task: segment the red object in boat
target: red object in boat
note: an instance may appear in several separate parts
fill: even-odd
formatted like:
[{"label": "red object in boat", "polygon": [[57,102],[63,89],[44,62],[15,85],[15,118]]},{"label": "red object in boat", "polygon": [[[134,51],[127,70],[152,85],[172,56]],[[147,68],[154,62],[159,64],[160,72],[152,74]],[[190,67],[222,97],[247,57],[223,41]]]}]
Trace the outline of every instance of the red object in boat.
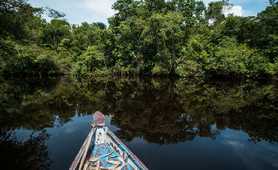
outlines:
[{"label": "red object in boat", "polygon": [[104,114],[98,111],[96,113],[95,111],[94,118],[95,122],[97,126],[105,126],[105,116],[103,115]]}]

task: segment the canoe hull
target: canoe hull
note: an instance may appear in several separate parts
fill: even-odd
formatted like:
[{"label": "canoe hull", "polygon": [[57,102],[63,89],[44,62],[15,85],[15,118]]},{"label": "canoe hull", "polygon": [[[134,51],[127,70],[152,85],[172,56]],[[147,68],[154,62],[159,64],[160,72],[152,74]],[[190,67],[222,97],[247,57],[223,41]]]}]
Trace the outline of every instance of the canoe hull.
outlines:
[{"label": "canoe hull", "polygon": [[80,170],[103,169],[107,169],[128,170],[148,170],[148,168],[130,151],[126,145],[122,143],[120,139],[107,127],[94,127],[90,132],[76,157],[71,166],[70,170]]}]

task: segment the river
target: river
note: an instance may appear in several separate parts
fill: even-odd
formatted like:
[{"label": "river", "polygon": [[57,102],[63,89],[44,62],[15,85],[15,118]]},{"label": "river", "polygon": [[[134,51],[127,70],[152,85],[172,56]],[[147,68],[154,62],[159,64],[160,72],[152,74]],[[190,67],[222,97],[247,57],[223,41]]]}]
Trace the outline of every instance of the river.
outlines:
[{"label": "river", "polygon": [[23,80],[11,80],[1,81],[0,86],[0,154],[1,166],[10,169],[16,169],[33,170],[42,169],[59,170],[68,169],[89,131],[89,124],[92,118],[91,114],[98,110],[104,112],[106,116],[106,122],[119,138],[152,170],[180,169],[199,170],[278,170],[278,84],[268,82],[260,83],[255,81],[223,82],[219,81],[207,82],[192,80],[146,79],[105,79],[77,82],[65,78],[40,81],[27,79]]}]

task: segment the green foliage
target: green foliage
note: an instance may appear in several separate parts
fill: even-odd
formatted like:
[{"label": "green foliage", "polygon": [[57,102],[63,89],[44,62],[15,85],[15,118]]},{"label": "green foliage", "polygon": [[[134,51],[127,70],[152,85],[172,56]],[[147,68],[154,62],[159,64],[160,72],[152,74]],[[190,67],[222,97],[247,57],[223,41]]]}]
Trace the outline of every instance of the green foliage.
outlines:
[{"label": "green foliage", "polygon": [[56,18],[54,19],[61,18],[65,17],[65,14],[50,8],[47,8],[48,16],[51,18]]},{"label": "green foliage", "polygon": [[258,49],[269,59],[272,64],[275,61],[278,55],[277,39],[278,21],[278,5],[268,6],[263,12],[259,13],[257,17],[234,17],[232,16],[225,19],[221,33],[227,36],[232,36],[236,38],[239,42],[248,44],[250,47]]},{"label": "green foliage", "polygon": [[263,76],[269,72],[268,64],[268,60],[262,56],[259,52],[250,48],[246,45],[237,43],[235,39],[227,37],[222,37],[220,42],[216,45],[213,41],[208,41],[207,37],[201,36],[193,36],[189,41],[188,45],[183,51],[184,56],[177,60],[178,65],[177,70],[177,74],[183,77],[194,76],[200,76],[204,74],[209,75],[207,74],[222,75],[226,76],[233,75],[238,76],[243,75],[254,78],[261,76]]},{"label": "green foliage", "polygon": [[243,44],[238,44],[235,39],[227,38],[223,38],[223,39],[215,50],[214,54],[214,58],[210,61],[208,66],[206,70],[212,71],[217,73],[226,75],[231,74],[242,75],[253,76],[257,76],[266,72],[265,69],[267,61],[267,60],[254,50],[251,49],[247,46]]},{"label": "green foliage", "polygon": [[81,77],[87,75],[88,73],[92,73],[96,75],[101,75],[106,73],[107,72],[106,68],[106,64],[105,57],[102,51],[97,48],[99,47],[95,46],[91,46],[77,59],[78,61],[76,64],[74,71],[74,75],[78,77]]},{"label": "green foliage", "polygon": [[274,6],[275,5],[277,5],[278,3],[278,1],[276,0],[269,0],[269,3]]},{"label": "green foliage", "polygon": [[202,77],[203,75],[203,71],[200,64],[199,65],[196,61],[192,60],[187,60],[181,61],[181,59],[178,63],[178,65],[176,69],[176,73],[181,77],[192,78],[198,77]]},{"label": "green foliage", "polygon": [[173,72],[175,67],[175,60],[179,52],[182,41],[184,35],[181,27],[180,26],[182,23],[182,16],[177,13],[168,13],[164,15],[158,14],[153,14],[150,18],[148,25],[143,31],[143,35],[144,39],[143,40],[144,46],[151,47],[153,52],[151,55],[147,52],[142,54],[145,56],[144,63],[160,63],[164,66],[168,73]]},{"label": "green foliage", "polygon": [[197,36],[192,36],[189,40],[186,47],[183,48],[182,53],[182,57],[180,57],[177,61],[177,65],[176,72],[179,76],[184,77],[201,77],[204,75],[204,71],[203,67],[207,65],[208,63],[209,57],[209,53],[207,53],[212,51],[208,43],[207,37],[199,35],[195,35]]},{"label": "green foliage", "polygon": [[68,44],[66,48],[74,53],[74,55],[78,56],[90,46],[95,45],[104,46],[102,45],[105,41],[105,33],[106,35],[105,27],[99,23],[89,24],[85,22],[79,26],[73,25],[72,31],[74,31],[69,39],[69,40]]},{"label": "green foliage", "polygon": [[8,63],[12,62],[12,60],[17,54],[16,55],[15,44],[11,41],[7,41],[7,40],[5,41],[1,39],[0,40],[0,50],[1,48],[0,53],[0,73],[2,73],[5,68],[6,68]]},{"label": "green foliage", "polygon": [[0,3],[0,34],[1,36],[6,35],[12,36],[17,39],[22,39],[26,34],[25,25],[26,27],[25,21],[30,17],[29,13],[32,13],[32,7],[24,2],[25,1],[13,0],[1,0]]},{"label": "green foliage", "polygon": [[211,19],[218,23],[224,20],[225,18],[224,14],[222,13],[223,7],[223,6],[228,5],[228,4],[227,0],[221,0],[214,2],[210,2],[208,7],[207,14],[207,18],[210,19]]},{"label": "green foliage", "polygon": [[182,46],[186,40],[190,28],[189,26],[193,23],[199,21],[201,17],[201,14],[204,9],[203,3],[197,3],[193,0],[189,1],[177,1],[167,2],[159,0],[157,1],[148,1],[142,2],[127,0],[123,0],[121,1],[117,1],[114,5],[114,9],[119,11],[116,15],[109,20],[112,29],[112,33],[115,38],[115,45],[111,57],[115,59],[114,61],[117,66],[133,69],[140,73],[152,73],[159,68],[163,68],[163,73],[174,74],[176,65],[175,61],[179,56]]},{"label": "green foliage", "polygon": [[44,78],[50,76],[56,75],[60,73],[59,68],[57,68],[56,64],[50,55],[44,54],[40,54],[39,55],[40,51],[35,51],[34,48],[24,47],[19,46],[14,48],[17,52],[17,53],[10,62],[6,62],[6,66],[3,69],[4,76],[20,77],[24,77],[26,76],[31,77],[35,77]]},{"label": "green foliage", "polygon": [[[278,11],[277,1],[270,1],[270,5],[255,17],[240,17],[230,16],[226,17],[223,13],[223,7],[232,5],[227,0],[213,1],[206,7],[202,1],[194,0],[174,0],[170,1],[158,0],[147,0],[143,1],[131,0],[117,0],[112,7],[118,12],[109,19],[109,27],[102,23],[83,23],[79,25],[72,25],[63,19],[64,14],[49,8],[35,8],[31,6],[24,0],[1,0],[0,5],[0,55],[0,73],[17,75],[21,72],[25,75],[47,75],[60,72],[64,74],[72,74],[77,77],[90,76],[104,76],[110,74],[123,76],[136,75],[171,76],[178,75],[182,77],[204,77],[217,75],[249,77],[253,78],[271,76],[275,77],[278,72],[277,66],[278,56]],[[41,17],[47,14],[53,18],[49,23]],[[210,21],[215,21],[211,26]]]},{"label": "green foliage", "polygon": [[258,39],[257,46],[258,48],[262,49],[269,58],[272,61],[276,60],[278,56],[278,10],[278,5],[272,5],[274,6],[267,7],[265,11],[261,12],[258,16],[258,18],[260,21],[260,26],[261,24],[260,31],[260,35],[263,36],[262,38]]},{"label": "green foliage", "polygon": [[152,68],[152,72],[151,70],[152,75],[159,76],[165,75],[169,75],[169,70],[166,68],[160,65],[157,65],[157,64]]},{"label": "green foliage", "polygon": [[46,24],[46,25],[43,29],[41,37],[41,43],[54,49],[57,49],[59,44],[63,38],[68,37],[70,33],[70,24],[65,21],[65,20],[54,19],[48,24]]}]

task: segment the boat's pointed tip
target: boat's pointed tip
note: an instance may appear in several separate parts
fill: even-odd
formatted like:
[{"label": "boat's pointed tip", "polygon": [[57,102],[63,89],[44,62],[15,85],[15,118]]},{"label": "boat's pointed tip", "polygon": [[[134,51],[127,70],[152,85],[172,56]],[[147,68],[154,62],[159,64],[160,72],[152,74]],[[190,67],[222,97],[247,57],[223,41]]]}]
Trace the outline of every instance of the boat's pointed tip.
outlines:
[{"label": "boat's pointed tip", "polygon": [[105,124],[105,117],[103,113],[99,111],[96,111],[94,114],[94,120],[97,126],[104,126]]}]

